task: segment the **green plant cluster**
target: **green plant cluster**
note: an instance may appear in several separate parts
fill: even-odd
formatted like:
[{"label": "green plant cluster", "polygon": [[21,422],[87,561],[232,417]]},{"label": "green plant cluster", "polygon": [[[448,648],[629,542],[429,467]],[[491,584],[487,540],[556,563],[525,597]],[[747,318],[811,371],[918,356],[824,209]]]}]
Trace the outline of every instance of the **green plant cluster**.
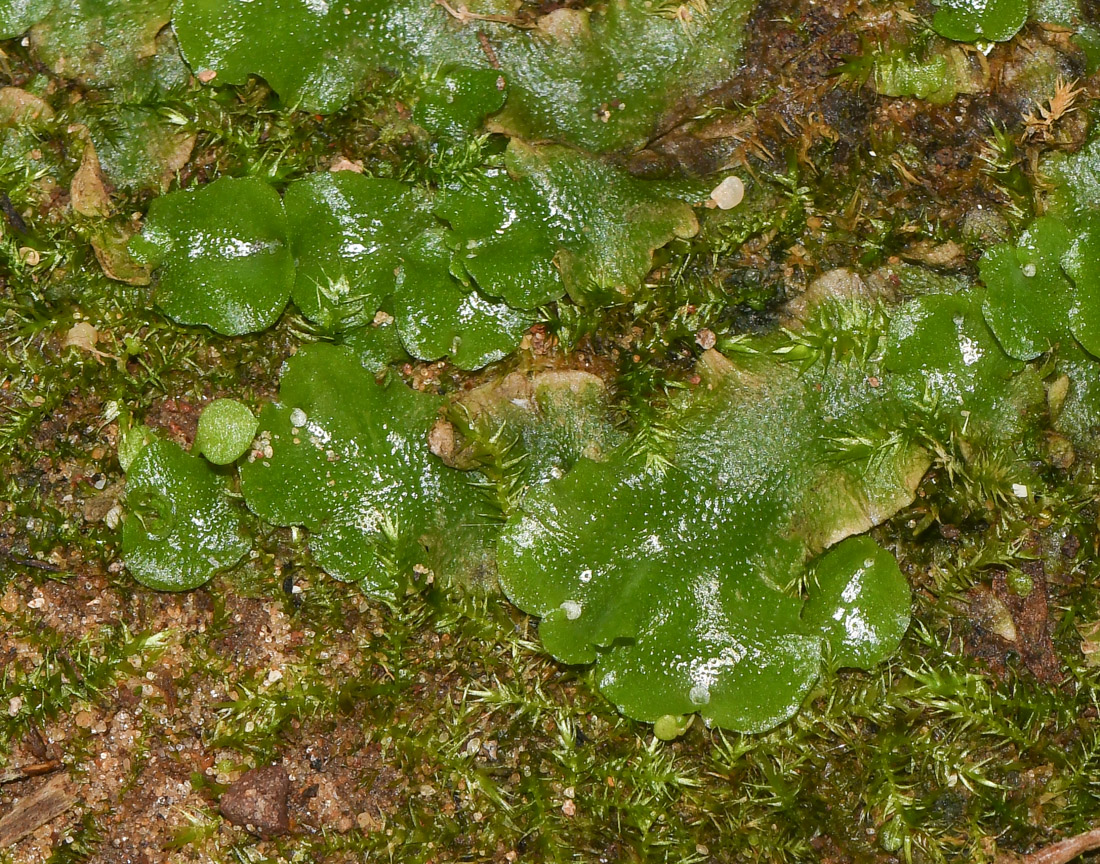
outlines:
[{"label": "green plant cluster", "polygon": [[670,184],[639,180],[580,151],[559,147],[533,147],[512,139],[500,168],[472,174],[435,193],[408,183],[346,171],[318,173],[290,184],[284,200],[263,180],[222,178],[195,190],[171,193],[153,200],[143,232],[130,243],[135,257],[157,270],[156,300],[166,313],[182,323],[206,325],[223,334],[236,335],[264,330],[279,318],[290,297],[308,319],[330,335],[370,326],[385,303],[392,310],[402,343],[411,355],[428,361],[448,356],[461,368],[475,369],[508,355],[535,318],[532,311],[568,293],[584,306],[629,301],[651,269],[654,250],[674,239],[693,236],[699,226],[690,206],[672,195]]},{"label": "green plant cluster", "polygon": [[932,24],[936,31],[946,38],[966,42],[984,41],[997,42],[1009,40],[1022,28],[1028,17],[1029,7],[1027,0],[940,0],[938,9],[933,18]]},{"label": "green plant cluster", "polygon": [[[316,174],[290,184],[283,199],[263,181],[226,179],[154,200],[134,253],[158,272],[157,301],[174,318],[236,335],[270,327],[290,298],[323,333],[349,333],[351,347],[312,346],[288,362],[278,400],[262,409],[257,434],[240,466],[240,491],[251,512],[271,524],[307,527],[318,565],[376,597],[397,601],[410,585],[497,569],[503,590],[519,607],[540,617],[543,645],[567,664],[595,664],[598,685],[626,714],[674,729],[693,711],[726,728],[759,733],[791,718],[818,679],[822,664],[871,667],[896,648],[908,624],[908,590],[891,556],[866,539],[844,540],[883,521],[912,500],[918,481],[937,459],[963,471],[991,451],[1011,453],[992,493],[1005,499],[1033,497],[1038,481],[1030,469],[1048,414],[1043,375],[1022,363],[1075,336],[1086,348],[1100,311],[1089,301],[1087,265],[1065,236],[1051,253],[1046,223],[1038,222],[1013,246],[990,250],[981,270],[988,287],[924,292],[886,310],[859,294],[857,276],[810,297],[789,331],[723,345],[700,358],[698,386],[670,399],[656,422],[595,453],[548,449],[556,436],[533,433],[547,411],[537,398],[507,399],[533,409],[510,412],[499,393],[472,402],[417,394],[397,381],[374,382],[374,361],[356,355],[357,334],[378,331],[392,312],[394,331],[409,354],[473,369],[507,356],[541,305],[564,298],[589,308],[621,303],[637,293],[659,247],[697,232],[697,218],[668,183],[638,180],[581,150],[511,139],[500,162],[432,189],[348,171]],[[156,587],[188,588],[243,555],[212,467],[190,525],[209,527],[202,537],[159,544],[164,557],[149,565],[137,551],[164,539],[143,525],[125,546],[131,570]],[[462,137],[507,102],[491,76],[456,66],[435,82],[413,114],[438,135]],[[1092,416],[1096,372],[1091,361],[1064,367],[1077,416]],[[565,404],[566,426],[599,428],[601,403],[554,396],[543,387],[543,402]],[[1048,286],[1050,266],[1062,267],[1064,308],[1035,305],[1034,285]],[[187,545],[202,563],[173,586],[157,576]],[[1078,446],[1092,433],[1080,424],[1070,432]],[[1037,332],[1025,349],[1018,328]]]},{"label": "green plant cluster", "polygon": [[[4,483],[0,519],[0,632],[13,649],[0,677],[0,776],[11,777],[36,732],[60,742],[73,781],[92,792],[111,780],[103,751],[127,757],[112,796],[52,824],[53,862],[87,861],[125,847],[133,813],[156,812],[162,856],[231,860],[517,860],[1002,862],[1093,827],[1100,807],[1096,545],[1097,363],[1087,350],[1089,294],[1067,257],[1044,252],[1059,222],[1075,245],[1100,203],[1095,141],[1076,148],[1085,106],[1057,128],[1075,142],[1036,148],[1004,113],[959,208],[982,202],[989,232],[957,231],[943,196],[961,173],[928,176],[927,143],[966,153],[917,126],[875,123],[871,158],[810,134],[781,154],[768,133],[799,92],[799,79],[781,75],[780,95],[704,118],[760,139],[776,156],[751,155],[744,202],[729,212],[698,208],[699,234],[664,246],[626,304],[579,306],[568,292],[544,309],[527,298],[564,289],[558,264],[500,276],[499,260],[554,261],[541,234],[500,239],[496,200],[534,220],[524,189],[537,188],[466,109],[449,111],[473,87],[455,67],[373,79],[347,109],[325,117],[296,112],[261,83],[190,82],[169,28],[116,62],[94,87],[76,65],[80,39],[51,54],[47,26],[3,46],[14,87],[0,91],[0,187],[11,199],[0,232],[0,458]],[[277,199],[351,172],[321,173],[342,154],[417,198],[449,237],[450,277],[546,321],[517,352],[478,372],[409,360],[388,295],[373,318],[349,295],[327,321],[304,320],[294,291],[310,255],[294,256],[293,311],[262,332],[228,338],[155,314],[148,270],[125,255],[152,193],[221,176],[261,178]],[[715,560],[731,575],[720,628],[703,630],[652,692],[604,681],[643,668],[643,650],[587,643],[565,628],[601,616],[619,633],[641,620],[651,656],[671,645],[653,621],[698,621]],[[263,841],[225,825],[215,799],[241,770],[279,760],[300,766],[291,835]],[[912,476],[930,464],[913,501],[880,526],[820,551],[819,518],[860,511],[861,481],[908,501]],[[583,519],[614,506],[634,542],[600,578],[632,603],[620,610],[560,559],[598,560],[601,537]],[[570,534],[524,569],[510,562],[509,588],[540,620],[485,594],[521,524],[539,519]],[[783,520],[751,520],[751,501],[788,507],[793,543],[746,571],[734,529],[766,540]],[[698,644],[738,641],[772,664],[718,672],[708,688]],[[89,139],[108,183],[112,217],[69,207],[70,178],[92,176]],[[953,49],[934,37],[922,44],[900,23],[882,28],[907,48],[860,59],[866,76],[898,55],[919,64]],[[924,237],[963,244],[969,264],[900,265]],[[1033,359],[1011,357],[990,325],[1015,307]],[[147,791],[171,774],[176,791],[191,772],[192,793],[163,818]],[[759,728],[812,678],[798,714],[772,732],[745,734],[712,727]],[[341,824],[315,808],[338,783],[364,821]],[[973,282],[982,248],[1015,237],[989,274],[999,288]],[[1037,1],[1032,16],[1079,31],[1070,3]],[[818,17],[787,27],[768,13],[753,26],[816,40]],[[142,589],[133,576],[171,588],[218,573],[208,589],[169,596]],[[469,67],[498,101],[516,93],[495,69]],[[779,457],[788,416],[803,429],[784,477]],[[860,278],[830,276],[799,297],[812,276],[860,258]],[[121,704],[138,721],[129,750],[110,722]],[[986,80],[990,110],[1002,110],[1020,91]],[[828,90],[826,123],[853,106],[852,92]],[[690,6],[697,40],[707,4],[653,3],[656,16]],[[144,4],[70,3],[86,19]],[[1053,323],[1032,289],[1038,278],[1065,316]],[[739,604],[747,585],[767,606],[755,622]],[[706,505],[731,516],[708,545]],[[591,665],[557,662],[539,649],[540,634],[560,658],[594,653]],[[44,847],[35,839],[0,853],[11,864]],[[638,599],[648,554],[655,562],[652,596]],[[863,34],[864,17],[836,19],[843,37]],[[435,214],[458,192],[469,217]],[[920,124],[950,112],[909,102]],[[542,577],[552,571],[571,591],[550,597]],[[285,629],[254,638],[257,612]],[[893,513],[896,500],[881,496],[866,517]],[[73,717],[77,710],[106,721],[107,735]],[[187,438],[202,407],[190,455],[171,442]],[[754,466],[773,483],[741,487]],[[1028,623],[1041,602],[1044,641]],[[875,665],[908,620],[897,651]],[[988,47],[995,62],[1022,45]],[[876,627],[882,642],[848,639]]]},{"label": "green plant cluster", "polygon": [[[1020,32],[1029,19],[1047,25],[1068,29],[1073,32],[1073,42],[1084,52],[1088,74],[1093,74],[1100,65],[1100,29],[1086,12],[1090,7],[1073,0],[957,0],[933,0],[938,7],[931,20],[931,28],[943,38],[959,42],[984,43],[1007,42]],[[912,70],[912,79],[925,88],[931,76],[939,77],[940,73],[933,59],[921,69]]]},{"label": "green plant cluster", "polygon": [[[268,522],[309,527],[318,564],[376,596],[394,599],[426,576],[471,574],[495,557],[505,593],[521,608],[540,616],[543,645],[568,664],[595,664],[599,687],[628,715],[652,721],[698,712],[724,728],[761,732],[792,716],[817,680],[823,657],[835,666],[871,666],[895,648],[908,623],[908,591],[889,554],[864,539],[839,542],[884,520],[911,501],[917,484],[931,464],[977,474],[987,454],[999,453],[1002,473],[989,479],[988,495],[1003,502],[1035,498],[1044,483],[1030,465],[1044,454],[1044,429],[1065,410],[1089,423],[1064,430],[1076,447],[1091,447],[1100,411],[1095,395],[1100,369],[1094,360],[1068,367],[1061,386],[1057,363],[1040,369],[1009,356],[986,321],[994,289],[966,285],[922,289],[891,310],[845,292],[860,282],[851,277],[815,301],[789,330],[737,342],[702,356],[698,387],[673,399],[661,418],[668,436],[639,434],[585,453],[579,436],[563,452],[560,434],[532,435],[544,416],[555,427],[598,430],[607,403],[581,394],[583,382],[567,376],[541,385],[520,380],[452,399],[445,414],[458,422],[437,419],[440,401],[392,381],[380,386],[348,348],[320,345],[305,349],[289,362],[278,401],[262,411],[258,435],[241,470],[241,491],[250,508]],[[1062,400],[1052,412],[1047,389],[1062,386]],[[472,487],[450,465],[472,472]],[[495,504],[504,522],[484,514]]]},{"label": "green plant cluster", "polygon": [[[515,96],[496,120],[500,130],[532,140],[551,139],[599,151],[642,145],[657,130],[662,114],[671,106],[727,79],[743,38],[744,24],[753,5],[749,0],[722,0],[708,4],[700,15],[688,17],[662,4],[618,3],[596,10],[564,8],[540,17],[520,17],[511,3],[483,0],[453,6],[420,0],[348,0],[342,3],[302,3],[295,0],[262,0],[245,4],[228,0],[150,0],[137,4],[116,0],[84,0],[76,4],[58,4],[50,0],[5,0],[0,5],[0,37],[16,36],[31,28],[31,40],[58,44],[76,76],[99,73],[105,64],[71,63],[69,49],[90,61],[91,33],[126,33],[130,38],[105,40],[109,57],[149,58],[140,37],[151,40],[170,17],[184,58],[195,73],[215,84],[243,84],[249,75],[261,75],[287,103],[308,111],[331,112],[344,106],[369,74],[381,69],[400,74],[434,73],[442,67],[461,66],[500,71]],[[448,114],[464,99],[463,86],[431,84],[426,95],[433,105],[449,103]],[[420,116],[430,119],[433,110],[425,104]],[[495,47],[484,49],[479,33]]]},{"label": "green plant cluster", "polygon": [[[343,106],[368,70],[406,75],[411,128],[440,159],[471,159],[464,167],[398,179],[349,170],[222,178],[152,200],[142,232],[128,243],[139,264],[123,281],[153,281],[156,302],[174,320],[236,335],[266,331],[292,300],[322,344],[305,347],[287,363],[280,393],[254,417],[245,405],[214,401],[201,418],[193,455],[136,427],[119,447],[129,475],[122,547],[134,576],[157,588],[187,590],[243,560],[255,520],[307,530],[315,561],[332,575],[390,603],[433,580],[495,577],[517,606],[540,617],[543,644],[565,663],[594,664],[597,683],[624,712],[675,732],[693,711],[726,728],[761,732],[793,716],[825,668],[874,665],[896,647],[908,623],[909,593],[889,553],[859,535],[906,507],[930,464],[980,477],[996,501],[1031,500],[1043,483],[1033,467],[1054,433],[1088,448],[1096,423],[1096,329],[1090,150],[1048,168],[1087,182],[1056,184],[1054,211],[982,259],[984,285],[912,290],[887,309],[861,295],[857,275],[809,297],[784,331],[724,341],[700,354],[692,383],[660,400],[644,421],[616,429],[605,397],[587,398],[593,382],[520,376],[516,394],[472,400],[419,393],[384,372],[388,362],[409,355],[474,370],[507,357],[549,303],[559,321],[637,300],[658,256],[699,231],[699,184],[639,179],[599,153],[637,145],[654,131],[680,83],[700,88],[728,63],[721,40],[742,28],[747,3],[714,3],[691,18],[629,3],[529,17],[510,6],[354,2],[320,11],[268,0],[259,3],[179,2],[172,20],[191,70],[215,88],[260,73],[290,103],[327,112]],[[127,95],[174,80],[173,48],[160,32],[172,11],[165,3],[129,7],[89,1],[72,20],[32,4],[4,10],[8,28],[33,24],[31,44],[67,76]],[[909,58],[875,61],[879,91],[946,100],[962,88],[957,55],[914,65]],[[67,47],[83,38],[89,22],[138,34],[144,40],[93,69]],[[127,162],[90,128],[79,172],[93,180],[100,156],[124,176]],[[594,110],[559,117],[545,84],[572,82]],[[128,230],[116,221],[114,240],[94,247],[104,267],[120,278]],[[74,209],[90,220],[102,216],[100,201],[73,179]],[[256,53],[271,27],[298,35],[296,44]],[[43,109],[29,91],[12,109],[21,119]],[[806,196],[793,169],[786,180],[793,203]],[[595,93],[611,80],[619,95]]]}]

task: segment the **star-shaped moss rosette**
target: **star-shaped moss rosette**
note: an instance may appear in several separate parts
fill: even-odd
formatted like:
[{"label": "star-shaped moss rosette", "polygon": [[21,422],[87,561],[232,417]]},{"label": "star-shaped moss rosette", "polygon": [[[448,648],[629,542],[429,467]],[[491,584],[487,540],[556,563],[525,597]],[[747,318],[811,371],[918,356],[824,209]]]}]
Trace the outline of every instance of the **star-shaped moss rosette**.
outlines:
[{"label": "star-shaped moss rosette", "polygon": [[1011,39],[1023,26],[1027,19],[1029,9],[1027,0],[936,0],[939,7],[932,19],[932,25],[936,32],[948,39],[964,42],[989,41],[1002,42]]},{"label": "star-shaped moss rosette", "polygon": [[458,250],[464,267],[483,290],[521,308],[531,308],[560,298],[566,290],[576,302],[586,305],[612,305],[630,300],[652,268],[653,251],[675,239],[693,237],[700,227],[691,206],[674,196],[666,184],[637,179],[619,168],[575,150],[558,146],[532,146],[513,139],[505,155],[506,171],[489,172],[475,180],[445,191],[435,211],[449,222],[459,239]]},{"label": "star-shaped moss rosette", "polygon": [[146,586],[159,590],[178,591],[193,589],[207,582],[215,572],[237,564],[252,546],[242,533],[240,515],[229,500],[227,479],[202,458],[188,454],[173,442],[154,440],[143,446],[128,467],[126,482],[126,512],[122,530],[123,560],[134,578]]},{"label": "star-shaped moss rosette", "polygon": [[263,180],[223,178],[193,190],[174,192],[155,199],[150,206],[142,233],[130,242],[131,252],[138,260],[156,267],[155,301],[165,313],[180,323],[205,325],[225,336],[262,331],[275,322],[285,308],[294,279],[294,265],[288,242],[286,218],[280,196]]},{"label": "star-shaped moss rosette", "polygon": [[[600,463],[583,459],[562,478],[532,488],[505,529],[498,549],[502,588],[519,607],[541,617],[540,634],[547,649],[566,663],[595,663],[600,689],[628,715],[645,721],[697,711],[722,727],[749,732],[768,730],[793,715],[818,677],[824,651],[845,664],[872,665],[895,649],[908,621],[909,591],[889,556],[864,539],[855,553],[844,542],[821,558],[808,606],[797,590],[808,560],[830,545],[881,520],[909,501],[929,461],[919,447],[904,444],[860,464],[830,460],[827,431],[839,422],[830,414],[840,407],[852,423],[875,398],[866,388],[853,397],[855,378],[840,373],[834,385],[764,351],[731,362],[713,351],[704,356],[703,382],[668,421],[676,442],[667,470],[654,471],[626,445]],[[868,637],[861,643],[854,633],[862,626]]]},{"label": "star-shaped moss rosette", "polygon": [[358,583],[367,594],[387,599],[401,596],[414,568],[424,568],[454,578],[479,567],[486,545],[483,499],[460,473],[444,465],[429,452],[428,435],[443,399],[411,390],[398,380],[380,386],[349,349],[318,343],[304,348],[287,362],[277,401],[262,408],[255,450],[240,467],[242,490],[250,509],[272,524],[305,526],[310,532],[310,547],[317,563],[335,578]]},{"label": "star-shaped moss rosette", "polygon": [[330,112],[341,108],[374,70],[404,73],[457,65],[486,70],[490,64],[481,40],[487,40],[509,89],[508,101],[493,121],[494,129],[533,140],[557,140],[599,152],[641,146],[656,134],[673,109],[731,77],[753,0],[714,0],[691,15],[634,0],[585,9],[559,9],[541,17],[518,19],[512,3],[477,0],[451,6],[426,0],[346,0],[340,3],[304,3],[299,0],[178,0],[173,21],[185,57],[197,74],[214,72],[213,83],[242,84],[251,73],[263,77],[286,102],[311,111]]}]

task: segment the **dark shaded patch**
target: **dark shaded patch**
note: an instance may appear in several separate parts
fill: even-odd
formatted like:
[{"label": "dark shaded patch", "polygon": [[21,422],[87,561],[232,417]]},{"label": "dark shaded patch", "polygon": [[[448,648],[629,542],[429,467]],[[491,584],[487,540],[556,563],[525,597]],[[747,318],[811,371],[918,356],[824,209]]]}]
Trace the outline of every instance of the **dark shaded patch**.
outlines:
[{"label": "dark shaded patch", "polygon": [[990,585],[977,585],[968,593],[970,628],[964,642],[967,653],[983,661],[998,679],[1004,679],[1015,657],[1038,681],[1056,685],[1065,678],[1052,639],[1055,624],[1050,620],[1045,572],[1041,561],[1025,562],[1020,569],[1032,582],[1031,591],[1025,594],[1014,591],[1009,585],[1007,571],[1000,569],[995,571]]}]

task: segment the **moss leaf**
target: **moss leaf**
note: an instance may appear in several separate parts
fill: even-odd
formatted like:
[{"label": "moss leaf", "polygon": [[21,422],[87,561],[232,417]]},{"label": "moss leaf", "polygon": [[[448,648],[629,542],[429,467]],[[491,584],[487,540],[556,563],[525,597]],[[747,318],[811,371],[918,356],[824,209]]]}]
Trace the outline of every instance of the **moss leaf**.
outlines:
[{"label": "moss leaf", "polygon": [[292,249],[297,268],[292,296],[297,306],[309,319],[331,330],[349,329],[370,323],[385,297],[394,292],[408,241],[432,227],[435,222],[419,189],[394,180],[366,177],[351,171],[318,173],[289,185],[285,199]]},{"label": "moss leaf", "polygon": [[822,374],[804,373],[763,351],[734,364],[709,351],[702,371],[706,384],[683,402],[669,426],[676,430],[670,468],[654,471],[627,444],[599,463],[583,459],[563,478],[532,488],[502,534],[499,556],[502,587],[518,606],[543,618],[539,631],[548,650],[567,663],[595,663],[600,688],[628,715],[647,720],[696,711],[724,727],[750,732],[765,731],[793,715],[818,676],[823,636],[821,622],[803,622],[801,599],[793,592],[809,556],[888,515],[912,499],[914,485],[927,467],[927,457],[903,445],[881,453],[874,468],[828,460],[828,431],[841,421],[852,423],[873,399],[853,386],[865,374],[841,364]]},{"label": "moss leaf", "polygon": [[196,140],[196,134],[166,121],[153,109],[143,106],[111,105],[110,122],[91,123],[89,130],[104,173],[116,187],[130,190],[151,189],[161,193],[167,188],[178,171],[183,168],[190,156]]},{"label": "moss leaf", "polygon": [[1093,217],[1074,239],[1062,259],[1063,268],[1073,278],[1075,285],[1072,305],[1069,311],[1069,325],[1074,335],[1084,348],[1094,356],[1100,358],[1100,218]]},{"label": "moss leaf", "polygon": [[504,104],[507,96],[505,79],[499,71],[489,68],[475,68],[458,66],[443,70],[425,82],[413,111],[413,120],[431,134],[461,140],[480,128],[485,117],[499,110]]},{"label": "moss leaf", "polygon": [[530,315],[484,296],[456,280],[451,267],[455,240],[431,213],[429,200],[420,189],[391,180],[366,177],[350,172],[317,174],[290,186],[286,200],[294,256],[298,265],[293,297],[305,316],[331,330],[353,329],[370,323],[386,297],[392,295],[398,331],[409,354],[431,361],[448,355],[461,368],[475,369],[500,359],[512,350],[534,319]]},{"label": "moss leaf", "polygon": [[159,590],[182,591],[201,586],[216,572],[239,562],[251,546],[240,531],[240,520],[227,498],[227,481],[202,459],[188,454],[172,442],[154,441],[143,446],[130,465],[126,484],[127,512],[122,531],[122,545],[125,564],[135,578],[143,584]]},{"label": "moss leaf", "polygon": [[142,234],[130,242],[135,257],[158,268],[156,302],[168,315],[181,323],[206,325],[225,336],[261,331],[276,321],[286,305],[295,274],[288,242],[286,218],[280,196],[262,180],[222,178],[195,190],[173,192],[152,201]]},{"label": "moss leaf", "polygon": [[32,25],[43,19],[53,8],[55,0],[0,0],[0,39],[7,39],[19,36],[23,33]]},{"label": "moss leaf", "polygon": [[60,76],[77,80],[94,87],[117,87],[131,85],[140,77],[157,53],[157,34],[169,23],[173,0],[69,0],[58,4],[55,12],[36,24],[30,31],[31,43],[36,53],[49,68]]},{"label": "moss leaf", "polygon": [[258,426],[258,421],[247,406],[234,399],[217,399],[205,407],[200,416],[193,449],[214,464],[225,465],[234,462],[248,450]]},{"label": "moss leaf", "polygon": [[671,110],[730,77],[742,39],[752,0],[714,0],[688,20],[672,10],[648,8],[636,0],[586,10],[560,9],[533,20],[459,20],[440,5],[419,0],[346,0],[340,3],[303,3],[298,0],[254,0],[248,4],[226,0],[179,0],[174,20],[183,53],[195,72],[215,71],[214,83],[242,84],[249,74],[261,75],[288,102],[312,111],[331,112],[341,107],[372,70],[385,69],[402,73],[459,65],[484,70],[488,61],[481,40],[486,38],[509,86],[508,102],[493,122],[496,129],[533,140],[557,140],[598,151],[638,147],[655,135]]},{"label": "moss leaf", "polygon": [[1059,152],[1049,155],[1041,164],[1042,173],[1051,187],[1049,205],[1052,213],[1068,221],[1081,217],[1086,217],[1100,209],[1100,134],[1095,134],[1077,153],[1069,154]]},{"label": "moss leaf", "polygon": [[983,300],[980,292],[968,290],[960,294],[930,294],[910,300],[892,313],[883,366],[891,373],[892,387],[911,413],[932,411],[937,418],[927,417],[930,429],[947,441],[953,431],[966,427],[972,435],[986,435],[1003,442],[1017,439],[1028,424],[1029,411],[1042,391],[1035,376],[1024,372],[1024,364],[1005,355],[982,314]]}]

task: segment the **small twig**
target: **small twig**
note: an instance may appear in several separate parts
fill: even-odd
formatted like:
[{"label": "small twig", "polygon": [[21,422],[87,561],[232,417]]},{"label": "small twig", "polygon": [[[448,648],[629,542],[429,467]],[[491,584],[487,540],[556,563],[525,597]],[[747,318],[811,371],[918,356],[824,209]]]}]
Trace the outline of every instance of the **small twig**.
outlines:
[{"label": "small twig", "polygon": [[0,773],[0,784],[3,784],[51,773],[62,768],[62,762],[56,759],[52,759],[27,765],[6,769]]},{"label": "small twig", "polygon": [[486,56],[492,68],[496,70],[500,70],[501,66],[491,43],[487,35],[484,31],[479,30],[477,35],[481,49]]},{"label": "small twig", "polygon": [[534,25],[524,22],[517,18],[509,16],[484,14],[470,12],[464,5],[460,4],[456,10],[445,0],[435,0],[444,10],[463,25],[472,21],[481,21],[504,24],[524,29],[532,29]]},{"label": "small twig", "polygon": [[5,549],[0,548],[0,556],[17,565],[44,570],[50,572],[63,572],[64,568],[51,563],[41,561],[34,559],[29,559],[18,556]]},{"label": "small twig", "polygon": [[42,736],[37,724],[33,719],[28,719],[27,732],[24,739],[27,746],[35,758],[41,762],[46,762],[49,758],[49,750],[45,741]]},{"label": "small twig", "polygon": [[1067,864],[1083,854],[1100,848],[1100,827],[1050,845],[1026,855],[1020,855],[1013,853],[1002,853],[997,856],[995,864]]},{"label": "small twig", "polygon": [[22,217],[15,208],[6,192],[0,192],[0,208],[10,227],[18,233],[24,235],[28,233],[28,227]]},{"label": "small twig", "polygon": [[1024,859],[1027,864],[1065,864],[1083,853],[1100,848],[1100,829],[1094,829],[1087,832],[1051,845],[1028,855]]},{"label": "small twig", "polygon": [[41,826],[63,814],[77,803],[77,799],[70,789],[67,776],[62,774],[53,778],[34,792],[19,800],[11,810],[0,819],[0,849],[10,846],[37,830]]}]

